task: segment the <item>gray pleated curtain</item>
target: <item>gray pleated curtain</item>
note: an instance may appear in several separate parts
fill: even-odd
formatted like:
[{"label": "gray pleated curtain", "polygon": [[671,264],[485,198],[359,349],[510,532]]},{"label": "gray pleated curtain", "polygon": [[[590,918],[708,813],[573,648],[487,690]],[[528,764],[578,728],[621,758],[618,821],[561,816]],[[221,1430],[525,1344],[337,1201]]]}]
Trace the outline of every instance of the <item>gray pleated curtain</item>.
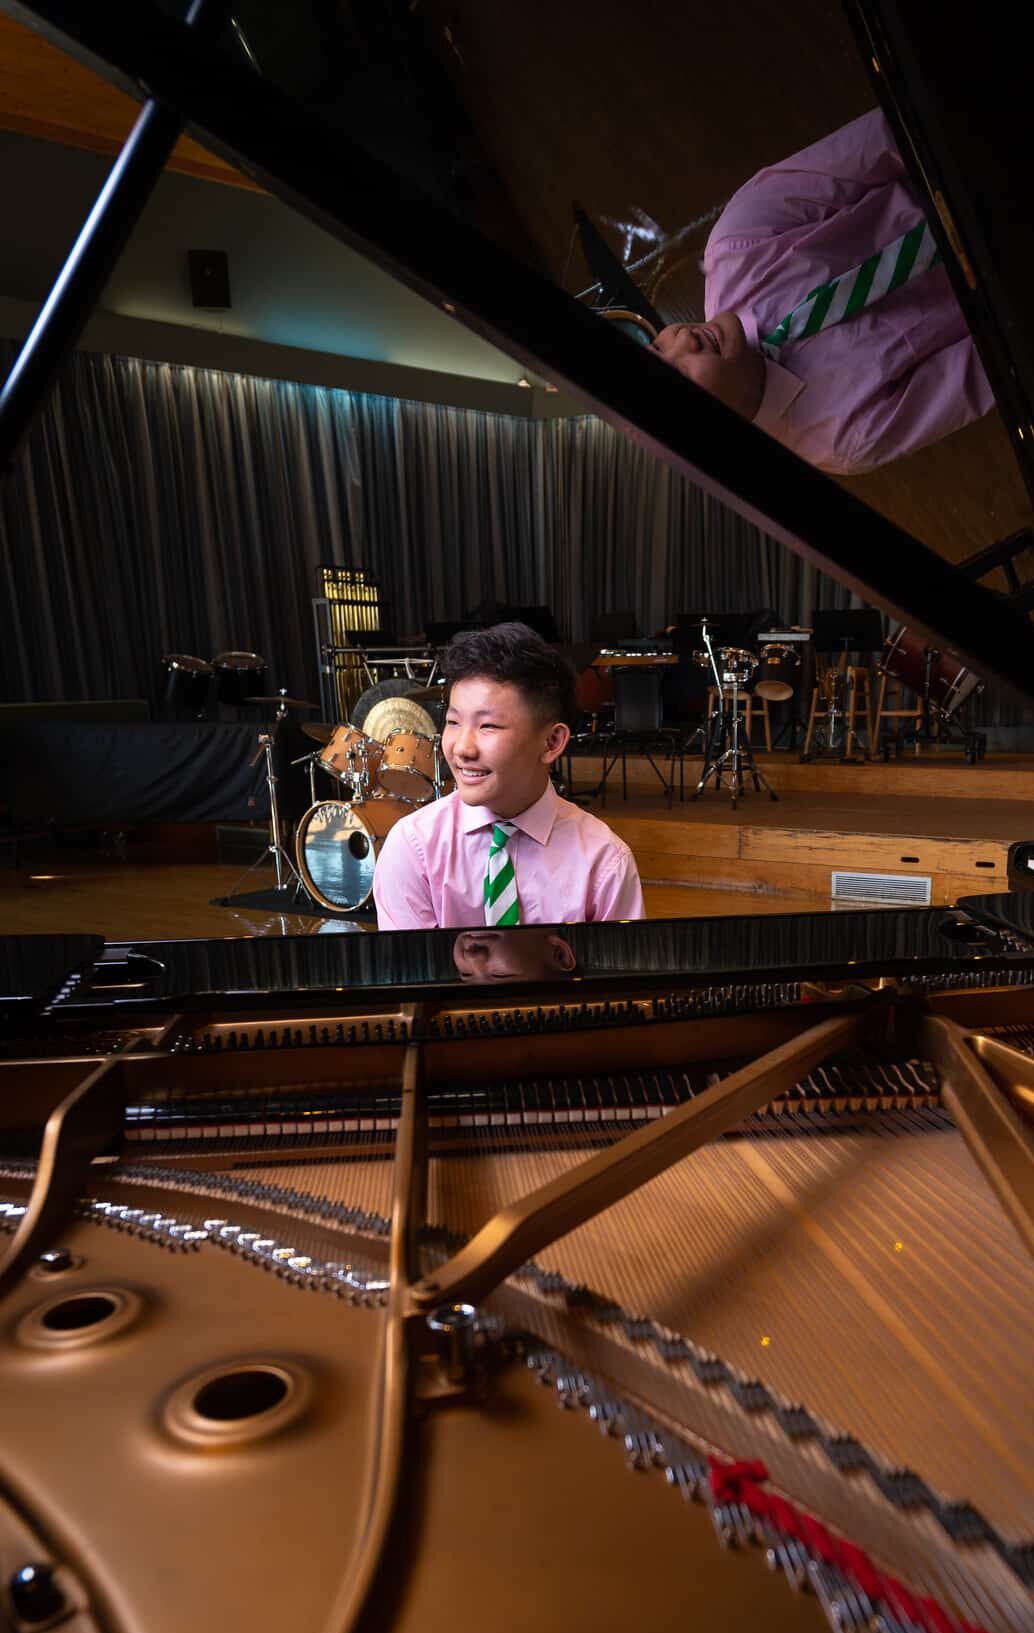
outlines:
[{"label": "gray pleated curtain", "polygon": [[630,608],[647,634],[689,608],[741,610],[767,605],[800,622],[813,607],[846,604],[846,592],[603,423],[591,418],[535,421],[126,358],[76,354],[65,370],[0,498],[5,636],[0,651],[6,699],[155,696],[162,654],[181,651],[207,658],[230,647],[257,651],[269,659],[270,684],[318,697],[311,604],[319,562],[359,566],[381,581],[393,627],[417,633],[428,619],[453,619],[484,601],[549,605],[570,640],[585,638],[595,612]]}]

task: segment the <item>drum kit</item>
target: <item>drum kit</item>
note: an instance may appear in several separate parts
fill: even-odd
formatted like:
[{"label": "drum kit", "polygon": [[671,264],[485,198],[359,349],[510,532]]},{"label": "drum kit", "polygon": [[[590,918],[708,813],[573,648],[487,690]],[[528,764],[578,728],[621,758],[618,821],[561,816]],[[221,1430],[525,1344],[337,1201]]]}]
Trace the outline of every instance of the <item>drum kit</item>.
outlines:
[{"label": "drum kit", "polygon": [[[700,625],[705,648],[693,652],[694,663],[711,670],[716,691],[716,708],[705,726],[704,764],[700,779],[691,799],[695,801],[713,778],[715,790],[721,789],[726,774],[733,809],[744,790],[744,768],[752,780],[756,792],[766,791],[773,802],[779,798],[756,765],[748,736],[741,734],[740,693],[751,684],[763,661],[746,648],[714,645],[706,615]],[[787,682],[791,658],[795,668],[798,661],[792,647],[784,646],[777,655],[766,659],[765,684],[774,689],[760,695],[781,699],[793,695],[793,685]]]},{"label": "drum kit", "polygon": [[[375,866],[388,831],[407,813],[451,791],[452,784],[441,750],[441,740],[425,710],[409,699],[392,699],[392,721],[386,730],[369,714],[362,730],[347,722],[339,725],[303,724],[301,730],[320,746],[297,762],[308,764],[312,804],[298,823],[293,864],[280,843],[275,781],[269,769],[272,844],[278,871],[285,863],[314,901],[332,912],[354,911],[367,904],[372,894]],[[333,798],[320,797],[317,779],[322,772],[334,785]]]}]

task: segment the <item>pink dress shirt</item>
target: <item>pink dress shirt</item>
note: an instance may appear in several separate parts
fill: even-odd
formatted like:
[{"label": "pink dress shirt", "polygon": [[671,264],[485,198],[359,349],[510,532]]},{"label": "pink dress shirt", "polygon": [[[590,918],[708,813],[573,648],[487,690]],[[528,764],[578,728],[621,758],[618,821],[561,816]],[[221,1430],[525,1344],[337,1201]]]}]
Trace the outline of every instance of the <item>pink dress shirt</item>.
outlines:
[{"label": "pink dress shirt", "polygon": [[[515,869],[522,924],[550,924],[644,918],[645,912],[637,869],[630,848],[598,818],[560,797],[550,783],[540,798],[513,820],[518,830],[507,846]],[[484,925],[484,883],[492,826],[499,819],[485,807],[466,805],[455,792],[409,813],[388,832],[375,869],[374,892],[380,930]]]},{"label": "pink dress shirt", "polygon": [[[780,363],[766,362],[766,384],[755,423],[813,464],[835,473],[862,472],[919,448],[984,415],[995,402],[943,265],[937,265],[847,321],[783,348]],[[713,228],[704,255],[706,316],[731,309],[741,318],[749,344],[755,345],[817,286],[852,269],[915,225],[929,207],[915,194],[882,111],[876,109],[785,161],[763,170],[736,193]]]}]

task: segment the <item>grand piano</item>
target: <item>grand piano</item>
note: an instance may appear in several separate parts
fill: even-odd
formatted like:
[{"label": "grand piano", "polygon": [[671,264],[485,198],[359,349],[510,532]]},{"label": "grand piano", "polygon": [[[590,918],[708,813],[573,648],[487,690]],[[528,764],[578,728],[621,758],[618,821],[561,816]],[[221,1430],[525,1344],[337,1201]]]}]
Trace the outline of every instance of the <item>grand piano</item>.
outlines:
[{"label": "grand piano", "polygon": [[[822,1628],[887,1633],[1023,1633],[1034,1626],[1034,896],[1020,892],[934,909],[392,934],[120,943],[105,935],[0,939],[0,1625],[138,1633],[486,1629]],[[176,134],[184,125],[276,193],[558,384],[869,600],[942,641],[1023,698],[1034,698],[1026,614],[652,358],[564,291],[555,236],[532,245],[514,200],[529,180],[499,118],[479,210],[459,215],[438,170],[292,83],[291,54],[260,50],[261,6],[191,13],[147,0],[37,0],[7,7],[147,101],[140,125],[0,403],[0,438],[10,455],[78,330]],[[840,38],[896,129],[999,403],[998,434],[1025,494],[1034,418],[1027,218],[993,211],[1022,169],[1020,74],[991,18],[954,45],[943,9],[850,3]],[[300,7],[295,42],[334,39],[334,7]],[[975,169],[962,139],[992,68],[1003,94],[981,117]],[[484,127],[491,84],[467,90],[465,140]],[[549,65],[545,34],[520,55]]]}]

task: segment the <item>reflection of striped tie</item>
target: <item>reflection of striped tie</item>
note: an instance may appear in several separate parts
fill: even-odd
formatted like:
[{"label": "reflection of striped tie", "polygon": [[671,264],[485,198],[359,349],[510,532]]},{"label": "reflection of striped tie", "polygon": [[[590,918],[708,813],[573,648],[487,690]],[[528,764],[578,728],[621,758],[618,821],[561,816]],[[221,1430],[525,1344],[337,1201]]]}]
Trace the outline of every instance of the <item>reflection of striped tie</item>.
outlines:
[{"label": "reflection of striped tie", "polygon": [[923,220],[899,238],[871,256],[858,267],[816,288],[777,325],[759,344],[763,353],[769,360],[777,361],[782,347],[793,341],[802,340],[851,317],[936,264],[941,257],[927,221]]},{"label": "reflection of striped tie", "polygon": [[507,849],[508,840],[517,830],[514,824],[507,822],[497,822],[493,829],[484,884],[485,914],[486,925],[508,927],[521,923],[514,867]]}]

